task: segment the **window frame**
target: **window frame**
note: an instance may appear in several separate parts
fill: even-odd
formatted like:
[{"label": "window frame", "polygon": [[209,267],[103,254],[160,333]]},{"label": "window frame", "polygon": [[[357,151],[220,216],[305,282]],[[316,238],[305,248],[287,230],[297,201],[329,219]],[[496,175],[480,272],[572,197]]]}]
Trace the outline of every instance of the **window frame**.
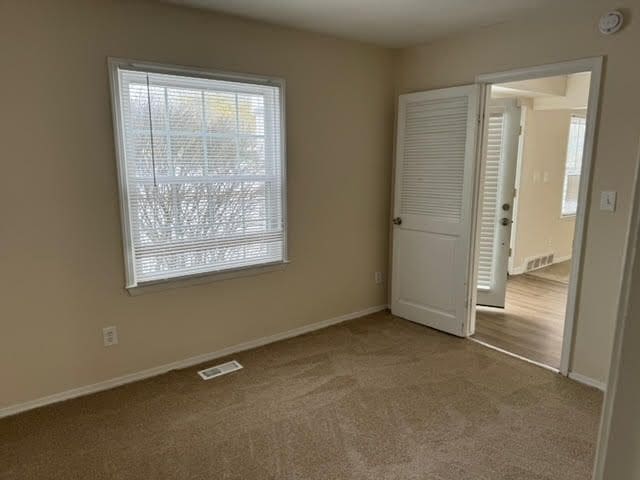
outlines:
[{"label": "window frame", "polygon": [[[284,78],[227,72],[202,68],[163,64],[151,62],[109,57],[107,60],[110,80],[111,100],[118,180],[118,184],[125,273],[125,287],[131,294],[157,290],[161,285],[174,286],[182,286],[258,274],[281,269],[288,263],[287,174],[286,139],[286,97],[285,82]],[[221,80],[276,87],[279,89],[281,181],[281,212],[283,235],[282,260],[271,262],[246,265],[224,269],[176,276],[150,281],[136,281],[131,230],[129,194],[128,190],[125,139],[123,125],[119,79],[118,75],[120,68],[145,73],[155,73],[206,79]]]},{"label": "window frame", "polygon": [[566,194],[568,181],[568,176],[576,176],[576,175],[568,175],[569,147],[571,140],[571,130],[574,119],[581,119],[584,123],[584,128],[585,132],[584,136],[580,162],[580,172],[577,176],[580,178],[582,177],[584,154],[584,150],[586,143],[587,132],[586,129],[586,115],[582,115],[575,113],[570,113],[569,126],[567,140],[567,148],[565,156],[565,161],[563,175],[563,185],[560,209],[560,219],[571,219],[576,218],[578,210],[579,192],[581,180],[578,181],[578,197],[576,200],[576,210],[572,213],[565,213]]}]

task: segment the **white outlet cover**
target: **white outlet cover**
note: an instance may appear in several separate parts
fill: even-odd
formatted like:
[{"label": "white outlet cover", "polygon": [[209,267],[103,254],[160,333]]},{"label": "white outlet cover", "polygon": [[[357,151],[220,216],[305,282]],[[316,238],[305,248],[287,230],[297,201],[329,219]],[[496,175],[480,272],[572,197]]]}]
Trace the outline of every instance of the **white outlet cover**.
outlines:
[{"label": "white outlet cover", "polygon": [[108,327],[103,327],[103,343],[105,347],[114,345],[118,344],[118,340],[117,327],[113,326]]}]

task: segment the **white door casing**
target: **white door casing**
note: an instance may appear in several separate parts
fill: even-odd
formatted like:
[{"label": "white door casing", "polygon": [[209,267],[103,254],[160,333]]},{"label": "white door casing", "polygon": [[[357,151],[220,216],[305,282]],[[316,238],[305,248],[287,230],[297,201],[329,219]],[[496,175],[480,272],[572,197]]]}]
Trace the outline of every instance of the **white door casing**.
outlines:
[{"label": "white door casing", "polygon": [[391,310],[396,315],[459,336],[469,335],[469,277],[471,257],[476,147],[479,118],[479,86],[472,85],[403,95],[399,99],[395,175]]},{"label": "white door casing", "polygon": [[521,111],[516,99],[495,99],[487,102],[483,135],[482,170],[478,225],[477,304],[482,305],[504,308],[513,215],[516,172],[520,132],[520,121]]}]

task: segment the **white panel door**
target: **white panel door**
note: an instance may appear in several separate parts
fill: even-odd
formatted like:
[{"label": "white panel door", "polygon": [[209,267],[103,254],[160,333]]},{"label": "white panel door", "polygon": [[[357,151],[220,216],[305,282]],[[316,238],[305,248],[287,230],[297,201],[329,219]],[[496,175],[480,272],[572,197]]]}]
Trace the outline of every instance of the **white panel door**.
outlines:
[{"label": "white panel door", "polygon": [[466,336],[468,332],[469,283],[471,250],[471,226],[478,118],[479,86],[465,86],[403,95],[399,98],[397,145],[396,150],[391,310],[396,315],[459,336]]},{"label": "white panel door", "polygon": [[505,306],[506,287],[512,223],[515,180],[520,130],[520,110],[515,99],[491,100],[486,109],[483,149],[483,162],[478,227],[477,304],[501,308]]}]

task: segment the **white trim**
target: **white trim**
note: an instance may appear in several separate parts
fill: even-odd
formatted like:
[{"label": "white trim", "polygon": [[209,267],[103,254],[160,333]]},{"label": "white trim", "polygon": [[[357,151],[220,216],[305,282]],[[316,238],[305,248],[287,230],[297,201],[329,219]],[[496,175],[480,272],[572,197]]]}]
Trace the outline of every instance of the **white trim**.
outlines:
[{"label": "white trim", "polygon": [[509,269],[509,274],[512,275],[520,275],[525,273],[526,265],[520,265],[516,267],[514,267]]},{"label": "white trim", "polygon": [[591,191],[590,184],[595,145],[595,138],[598,115],[603,58],[599,57],[592,59],[587,116],[586,121],[586,131],[583,155],[575,226],[572,253],[572,261],[564,326],[560,370],[564,375],[568,375],[570,366],[574,336],[574,328],[576,320],[578,291],[582,278],[582,267],[583,246],[586,235],[586,221]]},{"label": "white trim", "polygon": [[263,75],[225,71],[209,68],[169,64],[115,57],[109,57],[108,62],[110,66],[115,66],[124,67],[128,70],[134,70],[144,72],[167,73],[168,74],[222,80],[251,83],[257,85],[284,86],[284,79],[280,77],[274,77]]},{"label": "white trim", "polygon": [[514,274],[517,269],[514,264],[515,261],[518,226],[518,214],[520,202],[522,175],[522,168],[527,130],[527,117],[529,108],[525,105],[520,105],[521,112],[520,121],[520,132],[518,144],[518,151],[516,163],[516,168],[514,188],[516,193],[513,200],[512,207],[512,224],[510,241],[511,255],[508,260],[508,272]]},{"label": "white trim", "polygon": [[[204,68],[165,64],[121,58],[108,57],[107,62],[109,74],[114,135],[116,150],[116,158],[121,216],[121,232],[123,244],[125,269],[125,287],[131,294],[137,286],[146,289],[151,284],[155,284],[160,282],[137,283],[135,276],[135,261],[131,235],[130,214],[130,207],[127,178],[127,166],[123,130],[122,108],[118,73],[119,69],[158,73],[238,82],[275,87],[279,90],[280,156],[281,165],[280,180],[281,213],[283,233],[282,259],[279,263],[288,264],[287,182],[286,137],[286,83],[283,78],[241,73],[227,72]],[[220,275],[219,280],[251,275],[251,268],[261,269],[261,264],[251,264],[237,269],[230,269],[222,272],[210,271],[194,275],[171,277],[160,281],[168,283],[180,282],[177,286],[186,286],[183,279],[193,277],[201,277],[205,275]]]},{"label": "white trim", "polygon": [[209,272],[150,282],[140,283],[133,287],[127,287],[127,291],[131,296],[135,296],[169,289],[178,288],[209,283],[236,278],[240,278],[248,276],[252,276],[284,270],[291,261],[280,261],[259,265],[253,265],[215,272]]},{"label": "white trim", "polygon": [[471,340],[483,346],[518,359],[553,372],[555,373],[559,373],[558,369],[540,362],[536,361],[503,349],[490,344],[475,338],[470,337],[470,341]]},{"label": "white trim", "polygon": [[573,380],[582,384],[592,387],[596,388],[604,392],[606,391],[606,383],[591,378],[575,372],[569,372],[568,377]]},{"label": "white trim", "polygon": [[492,73],[481,74],[476,76],[476,83],[501,83],[512,82],[537,78],[561,75],[591,71],[595,68],[601,67],[602,63],[603,57],[599,56],[568,61],[510,70]]},{"label": "white trim", "polygon": [[[476,82],[483,84],[488,84],[508,82],[589,71],[591,75],[587,115],[587,126],[579,191],[578,206],[572,252],[572,264],[564,326],[563,343],[561,354],[560,371],[563,375],[568,375],[573,344],[578,286],[581,282],[581,269],[583,245],[586,234],[586,220],[591,189],[590,180],[599,103],[603,61],[603,56],[570,61],[494,73],[477,75]],[[478,280],[472,276],[470,284],[475,287]],[[477,217],[472,220],[477,223]],[[475,198],[475,203],[480,200]]]},{"label": "white trim", "polygon": [[[525,263],[514,267],[509,269],[509,275],[518,275],[526,273],[526,260]],[[554,252],[550,252],[554,254],[554,262],[550,265],[561,263],[572,259],[572,255],[568,255],[560,257],[556,257]],[[545,269],[546,267],[540,267]]]},{"label": "white trim", "polygon": [[560,257],[556,257],[554,253],[554,260],[553,264],[561,263],[569,260],[574,256],[572,255],[568,255]]},{"label": "white trim", "polygon": [[596,453],[596,458],[593,479],[598,480],[604,480],[604,472],[616,394],[618,387],[621,363],[623,338],[627,322],[631,297],[631,287],[633,272],[636,262],[636,258],[640,253],[639,241],[640,237],[640,191],[638,187],[640,180],[640,151],[639,149],[636,165],[636,169],[634,177],[634,185],[631,195],[631,211],[629,223],[629,234],[625,243],[623,263],[624,269],[620,286],[620,296],[618,305],[614,341],[607,387],[601,418]]},{"label": "white trim", "polygon": [[102,391],[144,379],[160,375],[173,370],[183,369],[229,355],[301,335],[337,324],[388,309],[388,305],[379,305],[296,328],[283,332],[245,342],[213,352],[207,353],[159,366],[92,384],[76,388],[22,403],[8,406],[0,409],[0,418],[16,414],[39,407]]},{"label": "white trim", "polygon": [[484,145],[485,117],[490,91],[486,84],[479,84],[478,119],[478,125],[476,135],[476,149],[474,159],[472,186],[472,194],[470,218],[471,224],[469,232],[471,237],[468,261],[468,271],[466,280],[467,290],[466,309],[465,313],[464,332],[467,338],[471,337],[475,332],[477,322],[475,305],[477,304],[478,292],[477,286],[478,264],[476,260],[476,255],[479,250],[480,240],[478,219],[481,207],[479,201],[482,190],[482,180],[484,173],[484,164],[483,160],[485,145]]}]

